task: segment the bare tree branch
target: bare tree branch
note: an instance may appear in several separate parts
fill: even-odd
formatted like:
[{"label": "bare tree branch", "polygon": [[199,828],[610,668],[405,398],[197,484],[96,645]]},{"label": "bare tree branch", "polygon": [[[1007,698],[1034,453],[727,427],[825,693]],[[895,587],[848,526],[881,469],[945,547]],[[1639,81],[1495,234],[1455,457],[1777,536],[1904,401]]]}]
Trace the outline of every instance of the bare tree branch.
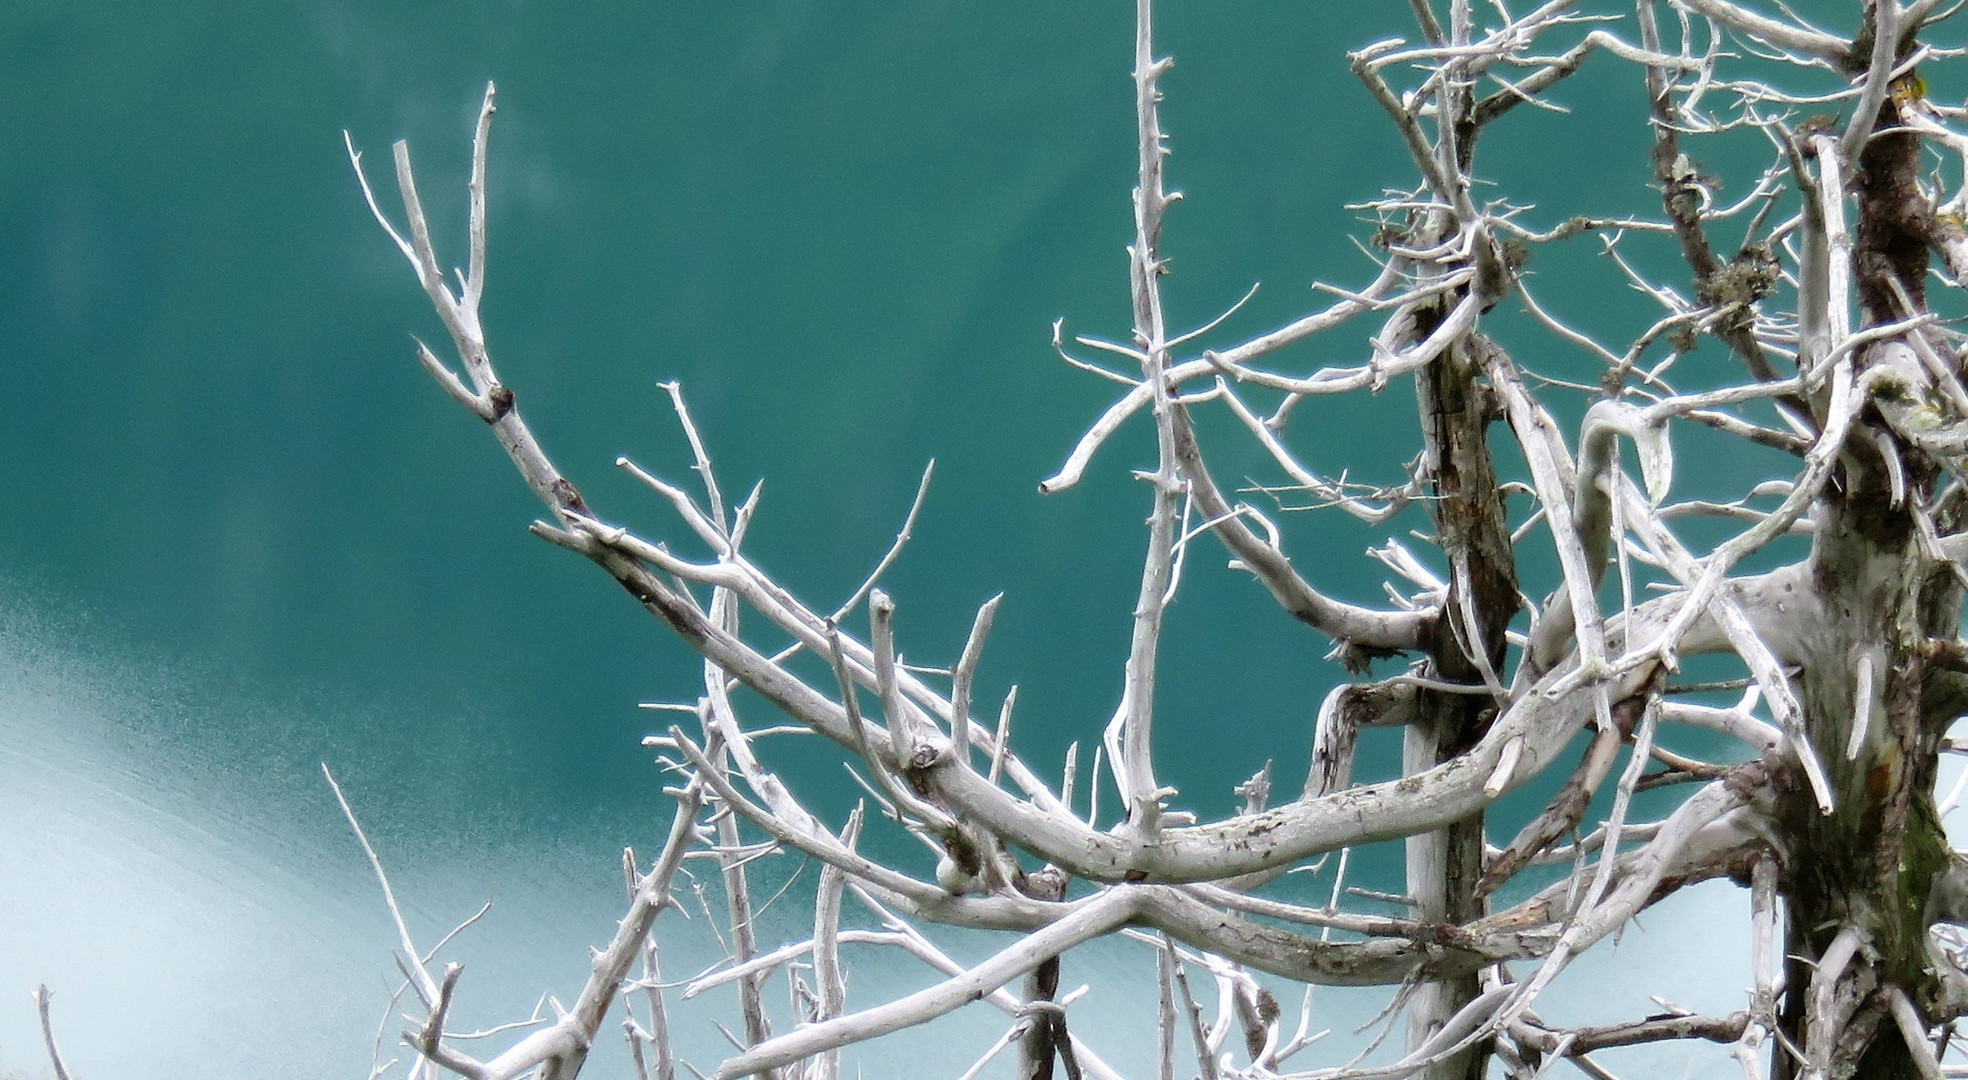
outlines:
[{"label": "bare tree branch", "polygon": [[[1166,153],[1151,0],[1136,0],[1130,331],[1074,341],[1140,367],[1138,377],[1070,356],[1057,322],[1051,343],[1066,364],[1123,385],[1040,490],[1081,484],[1104,442],[1145,409],[1156,432],[1149,512],[1117,708],[1109,717],[1042,712],[1073,748],[1057,786],[1012,751],[1010,694],[994,730],[972,716],[978,669],[1000,598],[979,608],[956,658],[912,666],[884,577],[916,530],[929,470],[893,543],[843,604],[809,604],[742,551],[758,498],[730,507],[679,386],[666,383],[702,491],[621,461],[676,516],[668,531],[604,519],[541,448],[491,362],[481,318],[492,87],[473,131],[466,270],[446,281],[405,144],[393,147],[403,226],[383,210],[347,137],[362,195],[453,339],[449,361],[418,341],[415,358],[450,400],[486,424],[547,512],[536,534],[593,562],[703,659],[698,735],[653,736],[680,803],[664,850],[646,876],[630,860],[631,906],[572,1007],[487,1061],[461,1054],[444,1028],[460,972],[434,978],[411,940],[378,857],[362,841],[397,923],[399,961],[425,1007],[411,1076],[574,1079],[616,994],[649,990],[650,1026],[624,1021],[639,1068],[675,1069],[650,933],[684,858],[714,859],[726,880],[728,961],[685,991],[737,983],[745,1031],[717,1076],[839,1077],[843,1048],[986,999],[1014,1019],[970,1073],[1016,1043],[1024,1076],[1117,1076],[1068,1026],[1060,954],[1109,933],[1157,933],[1159,1068],[1173,1077],[1178,1026],[1187,1028],[1201,1076],[1271,1076],[1316,1042],[1308,1006],[1290,1039],[1255,972],[1306,984],[1391,985],[1409,1036],[1391,1062],[1313,1065],[1309,1076],[1473,1080],[1494,1053],[1515,1076],[1541,1075],[1556,1057],[1603,1077],[1592,1052],[1676,1038],[1725,1044],[1745,1076],[1943,1075],[1932,1027],[1968,1007],[1960,963],[1928,926],[1968,918],[1965,860],[1947,847],[1934,786],[1946,725],[1968,702],[1958,624],[1968,583],[1968,408],[1955,329],[1927,305],[1928,252],[1968,281],[1968,113],[1929,100],[1917,68],[1958,57],[1915,40],[1939,4],[1875,0],[1854,42],[1732,0],[1669,0],[1667,34],[1652,0],[1620,20],[1551,0],[1517,14],[1501,3],[1410,1],[1423,43],[1380,40],[1345,58],[1409,159],[1369,202],[1371,280],[1265,333],[1240,329],[1244,300],[1185,334],[1166,326]],[[1170,750],[1227,729],[1222,717],[1172,713],[1156,692],[1189,549],[1207,531],[1292,617],[1332,638],[1353,682],[1321,688],[1303,795],[1276,802],[1267,764],[1307,750],[1236,746],[1265,764],[1230,814],[1210,819],[1166,782],[1181,769]],[[1669,1012],[1568,1030],[1542,1020],[1536,999],[1573,960],[1683,885],[1724,877],[1749,885],[1753,984],[1743,1009],[1718,1017]],[[1480,136],[1550,98],[1591,56],[1637,67],[1649,94],[1658,218],[1589,206],[1543,229],[1495,181]],[[1279,520],[1225,492],[1204,449],[1220,404],[1226,428],[1286,480],[1252,479],[1286,510],[1293,489],[1377,532],[1368,565],[1388,572],[1384,610],[1332,598],[1333,542],[1305,517]],[[859,810],[840,834],[820,822],[766,759],[767,733],[812,731],[937,863],[933,882],[859,839]],[[1379,390],[1411,378],[1419,408],[1420,456],[1352,474],[1347,447],[1288,423],[1303,400]],[[1543,305],[1526,288],[1529,248],[1599,229],[1603,273],[1659,308],[1623,336],[1612,314]],[[774,947],[758,941],[746,864],[783,848],[821,863],[810,939]],[[841,949],[902,947],[945,975],[933,988],[849,1011]],[[1690,425],[1792,456],[1782,475],[1751,480],[1675,445]],[[1751,128],[1769,150],[1728,204],[1694,155],[1703,139]],[[1555,795],[1499,849],[1485,848],[1486,811],[1540,777]],[[1405,840],[1407,880],[1363,893],[1348,864],[1362,844]],[[932,943],[918,921],[1009,932],[990,958],[965,968]],[[1735,766],[1659,744],[1662,721],[1727,734],[1756,758]],[[1404,775],[1356,784],[1361,730],[1401,727]],[[761,986],[783,976],[798,1026],[772,1035]],[[1675,678],[1684,658],[1717,652],[1741,667],[1712,683]],[[747,731],[733,701],[742,686],[793,725]],[[1336,860],[1324,906],[1274,883]],[[1695,359],[1699,335],[1721,339],[1747,369],[1731,378]],[[1693,282],[1662,280],[1644,246],[1672,240]],[[1101,772],[1115,780],[1125,820],[1098,827]],[[1368,315],[1378,320],[1357,355],[1327,333]],[[1187,977],[1192,965],[1216,983],[1216,1017],[1207,1022]],[[1959,185],[1921,171],[1930,144],[1961,165]],[[1638,793],[1677,785],[1657,820],[1637,821]],[[1524,870],[1570,863],[1568,876],[1526,894]],[[846,924],[844,893],[863,899],[883,929]],[[1488,318],[1514,287],[1530,319]],[[1404,654],[1414,666],[1363,681],[1370,664]],[[1823,105],[1852,110],[1844,121],[1790,117]],[[1819,93],[1811,69],[1830,69],[1850,85]],[[1342,908],[1360,900],[1403,905],[1397,916]],[[841,623],[865,599],[865,636]],[[1584,417],[1571,448],[1556,417]]]}]

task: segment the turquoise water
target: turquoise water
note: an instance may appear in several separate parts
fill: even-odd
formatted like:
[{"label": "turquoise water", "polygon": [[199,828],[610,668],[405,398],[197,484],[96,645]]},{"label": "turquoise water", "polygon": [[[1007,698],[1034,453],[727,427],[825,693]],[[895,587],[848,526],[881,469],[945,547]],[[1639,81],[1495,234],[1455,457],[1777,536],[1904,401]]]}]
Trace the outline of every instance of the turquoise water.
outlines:
[{"label": "turquoise water", "polygon": [[[620,454],[681,480],[689,460],[656,382],[681,379],[730,493],[766,479],[752,555],[816,603],[851,591],[888,545],[930,458],[938,472],[913,545],[888,578],[911,659],[947,663],[983,598],[1006,591],[979,697],[1022,686],[1017,743],[1035,764],[1096,738],[1117,696],[1147,497],[1126,475],[1153,455],[1141,426],[1113,440],[1083,488],[1042,500],[1036,493],[1110,392],[1051,356],[1049,329],[1125,337],[1132,170],[1131,23],[1127,6],[525,3],[14,3],[0,13],[0,476],[0,1068],[36,1068],[30,986],[50,982],[72,1064],[85,1075],[362,1076],[391,985],[388,919],[317,769],[341,776],[427,941],[492,897],[496,908],[467,941],[466,1022],[496,1023],[579,988],[584,952],[619,915],[619,848],[654,848],[668,819],[637,702],[694,696],[697,666],[590,567],[526,535],[535,508],[486,433],[428,384],[407,335],[443,336],[406,269],[363,209],[341,148],[346,128],[384,182],[391,141],[411,140],[442,253],[459,260],[468,129],[486,79],[498,79],[486,320],[494,356],[552,453],[604,513],[674,537],[674,519],[609,464]],[[1341,50],[1405,28],[1406,5],[1167,4],[1171,183],[1189,194],[1168,224],[1170,324],[1203,323],[1262,281],[1223,342],[1304,313],[1310,280],[1367,281],[1352,203],[1409,180],[1399,146],[1343,66]],[[1172,621],[1158,735],[1183,747],[1166,769],[1204,813],[1228,810],[1232,785],[1273,756],[1283,777],[1302,767],[1313,709],[1337,676],[1324,647],[1209,550],[1193,561]],[[1495,176],[1522,202],[1646,209],[1644,108],[1632,72],[1607,64],[1577,77],[1573,117],[1534,114],[1496,135]],[[1305,405],[1295,423],[1317,468],[1390,482],[1416,450],[1411,397],[1387,394]],[[1379,591],[1359,552],[1375,535],[1326,514],[1288,520],[1299,564],[1322,585],[1357,600]],[[1118,943],[1068,967],[1067,982],[1095,981],[1089,1022],[1121,1032],[1148,1017],[1126,978],[1143,960]],[[997,1017],[965,1016],[900,1040],[867,1066],[935,1057],[953,1075],[999,1031]],[[1585,319],[1646,319],[1606,275],[1568,280],[1559,254],[1542,297]],[[816,806],[836,813],[857,795],[823,752],[781,758]],[[1221,477],[1270,476],[1219,417],[1206,423]],[[1550,375],[1592,377],[1591,361],[1541,344],[1528,360]],[[855,986],[871,992],[921,976],[886,959],[862,965]],[[1290,354],[1302,366],[1355,354],[1364,328]],[[710,944],[686,929],[667,939],[679,972],[710,961]],[[1319,1024],[1345,1030],[1373,1007],[1336,994]],[[696,1019],[685,1044],[708,1065],[718,1037]],[[1566,170],[1535,156],[1555,142],[1578,151]],[[1381,859],[1362,880],[1392,887],[1399,862]],[[613,1044],[592,1075],[627,1075]]]}]

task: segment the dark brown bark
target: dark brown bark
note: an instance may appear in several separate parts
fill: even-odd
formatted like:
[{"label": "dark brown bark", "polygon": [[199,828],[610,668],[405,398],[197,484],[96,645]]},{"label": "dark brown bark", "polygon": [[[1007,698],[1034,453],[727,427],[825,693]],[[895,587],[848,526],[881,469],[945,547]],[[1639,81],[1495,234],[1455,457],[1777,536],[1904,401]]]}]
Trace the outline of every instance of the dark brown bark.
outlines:
[{"label": "dark brown bark", "polygon": [[[1482,365],[1460,344],[1444,353],[1418,380],[1421,421],[1426,439],[1423,466],[1433,494],[1434,523],[1442,548],[1453,562],[1447,612],[1427,645],[1431,676],[1446,682],[1478,686],[1505,669],[1506,629],[1519,604],[1514,556],[1486,432],[1495,415],[1490,393],[1475,377]],[[1479,887],[1483,875],[1484,821],[1480,814],[1410,842],[1410,887],[1417,919],[1460,925],[1481,918],[1487,908]],[[1423,690],[1417,700],[1417,718],[1408,728],[1405,768],[1411,772],[1460,756],[1482,736],[1495,716],[1495,704],[1488,695]],[[1434,984],[1435,1009],[1417,1009],[1417,1022],[1426,1026],[1472,999],[1479,990],[1474,974]],[[1487,1066],[1487,1052],[1477,1047],[1428,1072],[1430,1080],[1482,1080]],[[1427,1030],[1410,1030],[1410,1046],[1427,1037]],[[1416,872],[1440,874],[1438,880],[1416,880]],[[1475,348],[1494,347],[1476,336]]]},{"label": "dark brown bark", "polygon": [[[1055,1058],[1064,1062],[1068,1080],[1078,1080],[1080,1070],[1073,1056],[1064,1015],[1054,1012],[1031,1016],[1028,1028],[1020,1041],[1019,1080],[1053,1080]],[[1024,1000],[1028,1002],[1054,1002],[1057,993],[1061,970],[1060,958],[1054,957],[1043,962],[1025,978]],[[1067,875],[1056,868],[1049,867],[1025,877],[1019,888],[1026,895],[1034,899],[1056,901],[1065,898]]]}]

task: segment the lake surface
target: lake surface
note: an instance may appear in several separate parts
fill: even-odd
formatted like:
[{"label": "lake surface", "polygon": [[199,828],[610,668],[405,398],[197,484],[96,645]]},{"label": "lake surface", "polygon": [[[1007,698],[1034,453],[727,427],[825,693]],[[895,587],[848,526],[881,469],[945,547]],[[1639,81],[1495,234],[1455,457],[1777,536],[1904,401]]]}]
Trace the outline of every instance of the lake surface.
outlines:
[{"label": "lake surface", "polygon": [[[930,458],[937,475],[910,549],[887,578],[911,658],[947,663],[984,598],[1006,591],[978,696],[1020,685],[1020,752],[1055,770],[1069,742],[1096,739],[1118,693],[1147,499],[1127,473],[1153,457],[1145,426],[1114,439],[1082,488],[1044,500],[1036,494],[1112,389],[1051,355],[1050,328],[1125,338],[1132,173],[1131,25],[1125,5],[462,3],[14,3],[0,24],[0,476],[0,1070],[39,1075],[31,986],[49,982],[70,1061],[82,1076],[364,1076],[394,979],[387,913],[318,769],[332,766],[378,845],[423,942],[492,900],[493,912],[464,939],[463,1024],[523,1016],[544,991],[570,998],[621,909],[620,848],[657,846],[670,812],[640,737],[656,725],[637,703],[694,696],[697,665],[591,567],[525,534],[536,508],[486,433],[428,383],[408,336],[443,337],[409,273],[362,206],[342,148],[346,128],[386,190],[390,142],[410,139],[443,255],[460,260],[469,127],[488,78],[502,88],[492,153],[488,331],[494,356],[552,453],[604,514],[674,537],[674,518],[609,464],[620,454],[681,481],[690,460],[657,382],[681,379],[729,492],[766,480],[751,553],[815,603],[850,592],[890,543]],[[1223,340],[1261,332],[1309,309],[1309,281],[1366,282],[1355,203],[1410,180],[1399,146],[1345,69],[1341,51],[1405,28],[1405,5],[1281,4],[1168,4],[1170,181],[1189,195],[1168,221],[1170,324],[1203,324],[1262,282]],[[1173,781],[1213,814],[1268,756],[1287,777],[1303,765],[1313,711],[1339,669],[1213,548],[1193,563],[1172,620],[1160,701]],[[1576,78],[1570,117],[1537,113],[1496,136],[1496,176],[1520,200],[1607,211],[1647,208],[1645,110],[1633,72],[1608,64]],[[1295,422],[1318,468],[1391,483],[1415,452],[1412,397],[1398,385],[1382,395],[1306,405]],[[1076,955],[1065,977],[1096,988],[1074,1015],[1117,1065],[1145,1069],[1144,953],[1116,942]],[[1319,584],[1358,600],[1379,594],[1360,550],[1377,536],[1327,514],[1285,522]],[[1705,888],[1647,921],[1674,949],[1645,962],[1684,969],[1727,949],[1741,898]],[[955,1076],[1002,1028],[974,1010],[868,1052],[868,1076],[932,1062]],[[1553,275],[1543,297],[1585,317],[1628,322],[1646,313],[1596,262],[1590,276]],[[825,752],[779,759],[815,806],[837,816],[857,794]],[[1220,416],[1206,423],[1221,476],[1273,478]],[[665,925],[670,972],[687,975],[716,956],[698,924]],[[855,966],[856,994],[927,981],[911,965],[876,956]],[[1322,992],[1319,1022],[1345,1041],[1378,1001]],[[709,1000],[686,1014],[685,1053],[706,1068],[720,1053]],[[1545,374],[1596,379],[1595,361],[1539,344]],[[1732,1003],[1745,977],[1692,980],[1684,1004]],[[1363,328],[1292,354],[1304,366],[1357,353]],[[765,919],[768,941],[800,935],[797,890]],[[1527,155],[1557,141],[1603,167],[1554,170]],[[1366,860],[1362,882],[1395,885],[1398,856]],[[590,1075],[627,1076],[626,1055],[611,1043]],[[952,949],[979,956],[990,939],[957,936]],[[1724,490],[1737,471],[1691,478]]]}]

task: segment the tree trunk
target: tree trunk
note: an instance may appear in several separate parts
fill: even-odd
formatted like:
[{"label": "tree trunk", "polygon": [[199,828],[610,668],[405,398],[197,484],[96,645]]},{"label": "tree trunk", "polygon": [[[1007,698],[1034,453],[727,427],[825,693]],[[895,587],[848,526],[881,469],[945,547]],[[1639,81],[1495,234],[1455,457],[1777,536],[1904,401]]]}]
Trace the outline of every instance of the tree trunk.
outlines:
[{"label": "tree trunk", "polygon": [[[1439,621],[1429,652],[1429,676],[1446,682],[1479,686],[1504,669],[1506,626],[1520,603],[1510,538],[1487,441],[1487,429],[1493,417],[1490,396],[1474,376],[1478,366],[1465,349],[1456,346],[1437,359],[1418,382],[1422,425],[1426,440],[1423,467],[1435,496],[1434,521],[1443,548],[1458,565],[1452,567],[1447,616]],[[1484,822],[1480,813],[1438,831],[1415,836],[1407,842],[1407,886],[1417,920],[1463,925],[1483,916],[1486,906],[1475,890],[1483,872]],[[1412,774],[1460,756],[1484,734],[1496,712],[1489,695],[1422,691],[1415,720],[1405,731],[1404,772]],[[1409,1008],[1409,1047],[1420,1045],[1479,991],[1475,974],[1419,985]],[[1477,1046],[1425,1072],[1426,1080],[1483,1080],[1488,1052]],[[1472,611],[1476,626],[1470,627],[1463,613]]]},{"label": "tree trunk", "polygon": [[[1867,414],[1847,441],[1842,475],[1818,506],[1812,569],[1825,620],[1797,677],[1812,742],[1836,800],[1831,814],[1821,813],[1809,789],[1797,783],[1780,792],[1777,817],[1787,912],[1786,988],[1780,1020],[1782,1031],[1807,1060],[1775,1050],[1772,1074],[1779,1080],[1813,1074],[1879,1080],[1920,1077],[1921,1070],[1890,1011],[1893,994],[1904,993],[1928,1019],[1938,990],[1927,946],[1935,875],[1948,866],[1949,848],[1932,799],[1939,743],[1952,713],[1926,700],[1931,639],[1955,639],[1963,591],[1952,573],[1924,553],[1915,509],[1926,506],[1943,533],[1959,527],[1948,506],[1933,507],[1940,468],[1914,447],[1897,449],[1905,471],[1900,492],[1879,448],[1890,432]],[[1924,309],[1929,213],[1918,189],[1919,138],[1898,128],[1897,106],[1888,98],[1855,176],[1859,206],[1853,276],[1867,324],[1892,322]],[[1840,957],[1856,939],[1857,948],[1840,971]]]},{"label": "tree trunk", "polygon": [[[1895,987],[1918,1004],[1931,1001],[1935,989],[1926,950],[1933,876],[1947,865],[1947,845],[1931,799],[1941,726],[1922,722],[1927,638],[1952,638],[1960,591],[1951,578],[1926,565],[1907,515],[1864,488],[1822,505],[1814,567],[1827,618],[1825,632],[1802,667],[1800,683],[1811,735],[1835,796],[1834,812],[1822,815],[1807,786],[1793,785],[1779,796],[1778,820],[1785,854],[1782,883],[1787,903],[1786,991],[1780,1025],[1795,1047],[1825,1056],[1831,1075],[1877,1079],[1921,1075],[1887,1009]],[[1818,968],[1841,933],[1857,935],[1860,948],[1835,983]],[[1797,1061],[1779,1051],[1775,1077],[1809,1075]],[[1870,684],[1870,701],[1854,700]]]}]

